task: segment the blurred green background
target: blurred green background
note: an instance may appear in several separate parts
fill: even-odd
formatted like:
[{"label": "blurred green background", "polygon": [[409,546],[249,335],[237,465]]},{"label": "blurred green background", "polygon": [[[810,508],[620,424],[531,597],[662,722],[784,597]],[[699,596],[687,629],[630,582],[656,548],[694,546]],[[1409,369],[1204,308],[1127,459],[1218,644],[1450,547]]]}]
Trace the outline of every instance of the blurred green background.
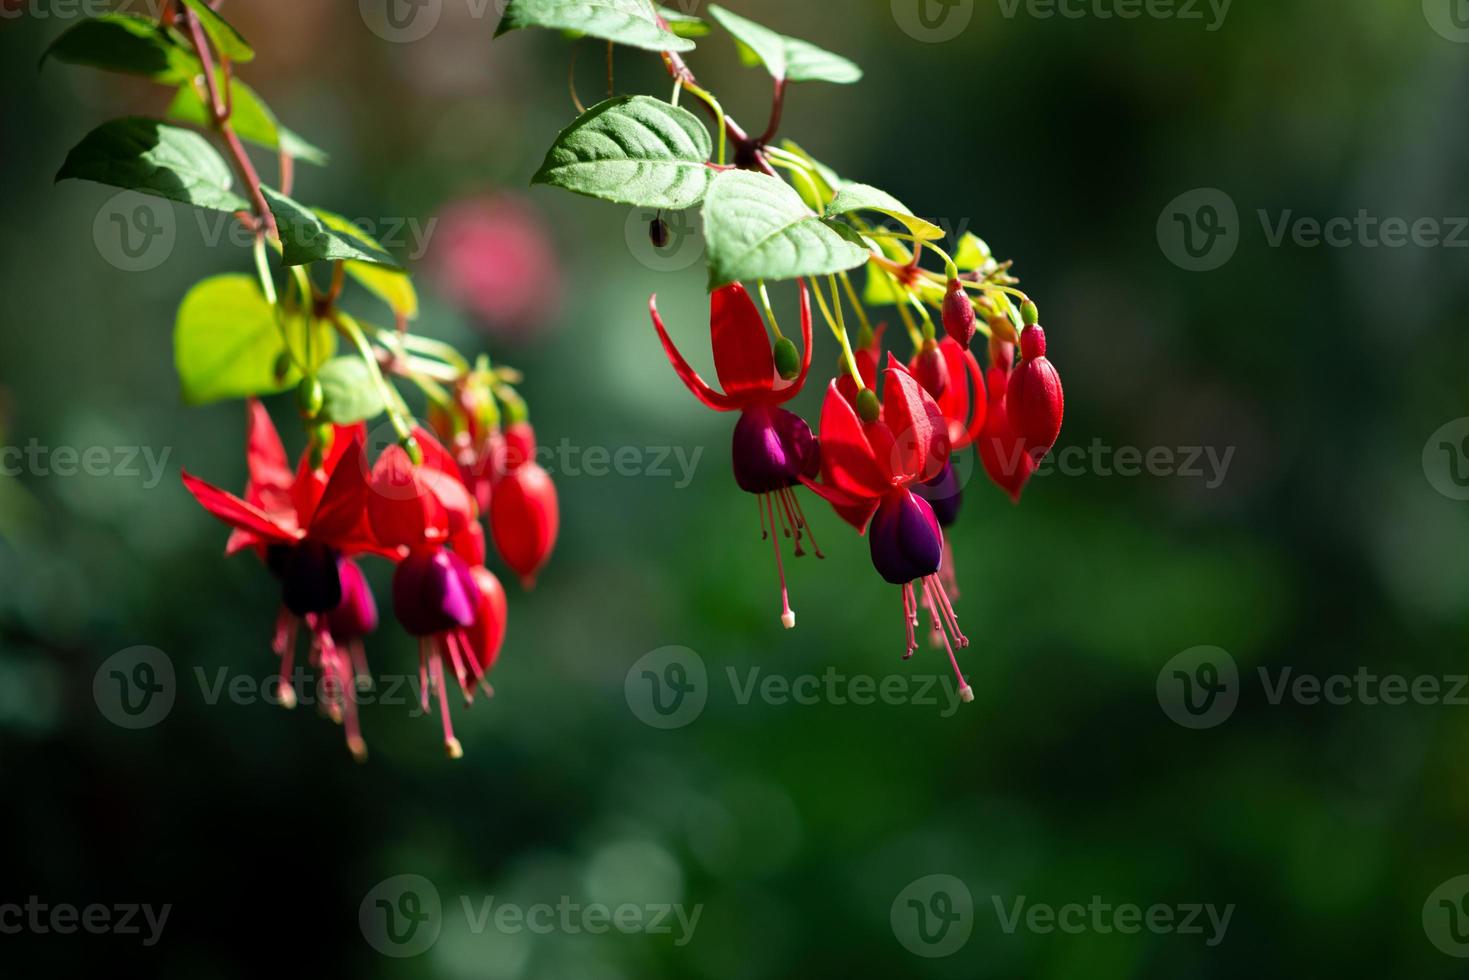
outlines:
[{"label": "blurred green background", "polygon": [[[142,474],[0,476],[0,901],[173,905],[157,946],[126,936],[0,935],[0,963],[11,976],[106,965],[156,977],[257,977],[262,969],[377,977],[552,978],[1035,977],[1463,976],[1461,961],[1435,948],[1431,892],[1469,869],[1468,705],[1272,704],[1258,671],[1451,677],[1469,670],[1469,509],[1435,488],[1433,435],[1469,412],[1462,248],[1273,245],[1259,216],[1448,218],[1467,214],[1469,49],[1417,2],[1234,4],[1217,31],[1205,19],[1050,17],[994,0],[955,5],[951,40],[915,28],[916,2],[732,0],[738,12],[852,57],[868,72],[860,86],[796,85],[782,131],[847,176],[887,188],[924,216],[985,237],[1039,300],[1069,401],[1061,445],[1234,451],[1221,485],[1184,474],[1124,477],[1094,466],[1036,477],[1019,509],[977,475],[953,534],[976,703],[798,704],[740,695],[750,675],[944,679],[945,660],[926,645],[904,664],[897,595],[872,572],[865,543],[807,497],[827,560],[788,562],[799,629],[780,630],[770,551],[728,469],[731,420],[696,407],[668,368],[645,314],[654,290],[686,354],[709,369],[703,270],[696,237],[653,254],[641,213],[525,185],[573,111],[565,84],[572,46],[550,33],[517,33],[492,44],[496,5],[443,0],[435,28],[411,43],[379,37],[357,3],[229,2],[224,9],[262,53],[243,73],[288,124],[333,154],[330,169],[300,168],[296,197],[359,218],[426,222],[469,199],[514,216],[513,256],[544,233],[560,271],[510,277],[495,289],[536,288],[508,311],[476,314],[424,274],[422,331],[519,367],[544,444],[701,454],[692,477],[561,472],[562,544],[534,593],[515,588],[495,700],[454,714],[468,757],[445,761],[435,721],[400,705],[364,708],[370,762],[354,766],[332,724],[265,703],[277,588],[253,558],[220,559],[226,534],[181,489],[180,466],[232,489],[244,481],[241,405],[185,408],[178,397],[169,337],[178,300],[202,276],[249,269],[249,255],[175,209],[176,243],[151,271],[124,272],[104,242],[111,189],[50,181],[69,148],[104,118],[163,109],[147,85],[36,60],[68,21],[48,4],[7,2],[0,28],[0,310],[1,443],[10,446],[139,448],[167,464],[160,483]],[[1090,903],[1236,906],[1222,943],[1174,932],[1006,931],[996,905]],[[693,938],[476,928],[462,905],[700,905]],[[164,651],[178,679],[167,719],[136,732],[108,722],[92,687],[106,658],[141,644]],[[1197,731],[1170,721],[1159,692],[1172,657],[1198,646],[1223,647],[1239,666],[1238,706],[1224,723]],[[1159,244],[1169,202],[1196,188],[1219,188],[1238,206],[1238,252],[1212,272],[1185,272]],[[689,648],[708,671],[703,714],[671,731],[646,725],[629,703],[641,657],[668,646]],[[415,959],[379,955],[359,912],[404,873],[429,879],[443,902],[437,942]],[[949,956],[914,955],[901,895],[936,873],[959,879],[972,899],[969,940]],[[770,84],[715,33],[689,59],[700,79],[750,128],[764,123]],[[389,622],[368,646],[374,671],[389,678],[416,671],[412,642]],[[617,90],[668,95],[657,58],[622,50]],[[577,85],[589,105],[606,85],[600,45],[580,42]],[[407,233],[397,252],[428,273],[436,242]],[[255,685],[252,699],[207,698],[219,673]],[[814,376],[829,378],[836,347],[818,333]],[[294,451],[288,396],[271,404]],[[815,422],[820,384],[796,404]]]}]

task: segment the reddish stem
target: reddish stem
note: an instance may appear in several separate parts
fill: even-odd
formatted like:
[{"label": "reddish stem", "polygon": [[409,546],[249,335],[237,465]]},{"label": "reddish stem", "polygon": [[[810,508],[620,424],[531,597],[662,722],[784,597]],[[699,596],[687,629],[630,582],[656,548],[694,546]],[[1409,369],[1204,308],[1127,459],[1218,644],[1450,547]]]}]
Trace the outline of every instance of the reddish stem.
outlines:
[{"label": "reddish stem", "polygon": [[[274,217],[262,193],[260,179],[241,142],[230,124],[232,99],[222,99],[209,44],[198,18],[190,12],[185,12],[192,43],[200,59],[204,72],[208,97],[215,127],[224,141],[241,179],[247,188],[258,216],[268,232],[278,238],[279,233]],[[223,62],[228,85],[228,59]]]},{"label": "reddish stem", "polygon": [[[727,113],[724,117],[725,128],[730,141],[735,146],[735,158],[739,165],[748,169],[758,169],[771,176],[778,176],[763,151],[764,140],[753,138]],[[696,77],[678,52],[666,51],[661,54],[669,75],[675,80],[697,85]],[[717,123],[718,113],[701,99],[700,101]],[[660,19],[663,27],[667,30],[667,22]]]},{"label": "reddish stem", "polygon": [[785,78],[776,79],[774,91],[771,116],[767,128],[758,141],[761,146],[767,145],[773,141],[779,130],[782,119],[787,82]]}]

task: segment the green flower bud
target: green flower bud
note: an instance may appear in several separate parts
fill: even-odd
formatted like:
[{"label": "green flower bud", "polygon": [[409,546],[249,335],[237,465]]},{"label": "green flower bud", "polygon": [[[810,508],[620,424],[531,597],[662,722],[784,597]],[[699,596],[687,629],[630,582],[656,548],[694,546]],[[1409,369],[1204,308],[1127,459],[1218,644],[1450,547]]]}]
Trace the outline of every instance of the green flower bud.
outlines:
[{"label": "green flower bud", "polygon": [[859,394],[857,400],[858,413],[863,421],[870,424],[879,421],[881,414],[881,404],[876,393],[871,388],[864,388]]},{"label": "green flower bud", "polygon": [[313,377],[307,379],[303,379],[297,389],[297,402],[302,417],[306,419],[314,419],[319,416],[324,406],[324,390],[319,378]]},{"label": "green flower bud", "polygon": [[782,379],[788,381],[794,380],[800,374],[801,358],[795,345],[790,339],[782,337],[774,346],[774,359],[777,372]]}]

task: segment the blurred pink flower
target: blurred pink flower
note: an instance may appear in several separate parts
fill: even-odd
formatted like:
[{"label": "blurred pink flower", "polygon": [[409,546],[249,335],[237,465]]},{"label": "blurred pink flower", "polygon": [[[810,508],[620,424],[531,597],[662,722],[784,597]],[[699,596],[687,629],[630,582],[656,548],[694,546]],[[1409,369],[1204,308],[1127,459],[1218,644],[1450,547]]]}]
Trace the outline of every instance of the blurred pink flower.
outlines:
[{"label": "blurred pink flower", "polygon": [[539,331],[555,315],[561,275],[557,259],[542,216],[519,197],[503,194],[494,196],[467,198],[444,207],[428,253],[429,267],[444,293],[473,313],[487,333],[504,338],[525,337]]}]

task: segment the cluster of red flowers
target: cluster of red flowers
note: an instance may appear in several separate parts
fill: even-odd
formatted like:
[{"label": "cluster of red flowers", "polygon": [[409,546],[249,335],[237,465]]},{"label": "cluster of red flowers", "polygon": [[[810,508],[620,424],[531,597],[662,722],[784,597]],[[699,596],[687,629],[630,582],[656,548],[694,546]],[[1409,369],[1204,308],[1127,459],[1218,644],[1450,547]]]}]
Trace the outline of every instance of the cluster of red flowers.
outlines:
[{"label": "cluster of red flowers", "polygon": [[293,469],[269,415],[257,400],[248,404],[247,463],[249,478],[242,498],[183,473],[184,485],[207,511],[234,529],[225,553],[253,550],[281,582],[282,604],[275,629],[274,650],[281,659],[280,700],[289,708],[297,702],[292,680],[297,635],[303,625],[309,636],[310,661],[322,674],[323,705],[333,719],[345,725],[348,747],[359,760],[367,754],[357,714],[356,692],[370,684],[362,640],[378,626],[378,607],[356,559],[372,555],[395,562],[391,605],[402,628],[419,640],[420,699],[427,712],[431,694],[438,695],[446,749],[453,759],[463,754],[450,722],[447,675],[450,670],[468,704],[479,688],[492,695],[487,677],[499,656],[507,626],[507,596],[497,577],[486,568],[486,540],[479,513],[488,503],[495,545],[510,566],[528,582],[548,558],[555,542],[558,514],[554,485],[532,461],[534,433],[520,432],[532,445],[494,471],[467,472],[433,435],[422,428],[369,461],[365,425],[323,427]]},{"label": "cluster of red flowers", "polygon": [[715,366],[724,392],[713,390],[690,366],[671,341],[654,300],[650,305],[654,326],[679,377],[702,404],[720,411],[741,411],[733,439],[733,466],[737,484],[760,499],[762,536],[774,538],[782,604],[781,623],[791,629],[794,623],[779,547],[779,530],[794,540],[797,557],[811,531],[793,489],[801,483],[826,500],[843,520],[868,537],[873,565],[887,582],[900,586],[907,641],[905,659],[915,652],[920,609],[929,610],[935,642],[947,650],[963,699],[973,699],[954,652],[969,645],[952,607],[958,595],[953,556],[942,529],[957,521],[963,492],[952,462],[953,454],[974,444],[991,479],[1017,502],[1027,482],[1059,436],[1065,402],[1058,373],[1046,357],[1045,338],[1034,305],[1024,304],[1020,363],[1016,365],[1013,327],[993,324],[988,378],[969,347],[977,326],[968,296],[944,306],[945,339],[926,339],[906,368],[889,353],[878,393],[883,327],[864,336],[846,371],[830,383],[822,406],[819,439],[800,417],[781,407],[800,392],[810,370],[812,331],[807,287],[801,283],[802,356],[778,333],[773,349],[757,307],[739,283],[716,290],[711,302],[711,332]]}]

